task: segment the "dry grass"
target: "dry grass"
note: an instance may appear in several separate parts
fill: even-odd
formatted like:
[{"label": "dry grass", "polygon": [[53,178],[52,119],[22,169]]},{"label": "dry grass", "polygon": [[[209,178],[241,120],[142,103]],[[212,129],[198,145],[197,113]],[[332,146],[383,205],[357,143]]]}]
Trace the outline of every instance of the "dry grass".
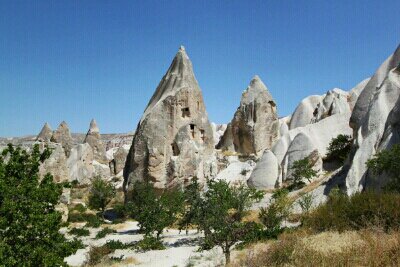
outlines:
[{"label": "dry grass", "polygon": [[109,258],[105,258],[103,261],[96,265],[94,266],[99,267],[116,267],[129,265],[128,266],[134,265],[138,265],[140,263],[136,258],[132,257],[128,257],[120,261],[117,261]]},{"label": "dry grass", "polygon": [[341,233],[335,232],[327,232],[315,234],[300,230],[293,233],[283,234],[278,240],[245,249],[242,254],[238,254],[230,267],[236,267],[243,266],[247,267],[270,266],[377,266],[400,266],[400,232],[385,233],[375,229],[365,229],[358,231],[349,231]]}]

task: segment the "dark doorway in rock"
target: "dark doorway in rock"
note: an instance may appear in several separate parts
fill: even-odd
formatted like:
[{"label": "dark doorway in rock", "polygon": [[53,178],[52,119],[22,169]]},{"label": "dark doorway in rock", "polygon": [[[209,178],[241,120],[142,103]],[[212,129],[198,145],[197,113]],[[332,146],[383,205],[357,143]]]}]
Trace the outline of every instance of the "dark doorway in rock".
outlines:
[{"label": "dark doorway in rock", "polygon": [[194,124],[190,124],[190,131],[193,139],[195,136],[195,125]]},{"label": "dark doorway in rock", "polygon": [[188,117],[190,117],[190,110],[187,106],[186,108],[182,108],[181,110],[182,112],[182,116],[183,118]]},{"label": "dark doorway in rock", "polygon": [[200,129],[200,137],[203,142],[204,142],[205,138],[205,131],[202,129]]},{"label": "dark doorway in rock", "polygon": [[177,146],[176,142],[172,143],[171,145],[173,156],[177,156],[181,153],[180,152],[178,145]]}]

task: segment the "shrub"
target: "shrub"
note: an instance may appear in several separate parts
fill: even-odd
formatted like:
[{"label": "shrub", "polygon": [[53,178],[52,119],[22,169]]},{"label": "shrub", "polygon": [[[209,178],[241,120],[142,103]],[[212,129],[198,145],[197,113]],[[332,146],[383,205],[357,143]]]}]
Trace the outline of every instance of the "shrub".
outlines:
[{"label": "shrub", "polygon": [[242,184],[237,187],[230,186],[229,183],[223,180],[216,181],[210,180],[207,184],[207,190],[202,197],[202,202],[199,206],[199,220],[198,218],[199,229],[204,230],[204,238],[202,246],[203,249],[209,249],[215,246],[221,247],[225,256],[226,264],[230,263],[230,253],[231,247],[240,241],[246,240],[248,236],[253,235],[255,223],[242,221],[244,217],[248,212],[248,210],[254,202],[261,200],[263,192],[252,189]]},{"label": "shrub", "polygon": [[308,193],[304,194],[301,194],[300,199],[299,197],[298,203],[301,208],[303,213],[307,213],[311,210],[313,202],[314,197],[312,193]]},{"label": "shrub", "polygon": [[154,237],[150,236],[147,236],[143,239],[136,243],[135,248],[140,251],[159,250],[164,250],[165,248],[165,247],[161,241]]},{"label": "shrub", "polygon": [[173,224],[177,219],[178,214],[183,210],[183,193],[177,190],[172,190],[164,191],[159,194],[158,195],[150,182],[136,182],[133,189],[132,196],[132,200],[127,204],[130,214],[139,224],[140,230],[148,237],[155,233],[158,240],[160,239],[160,236],[165,228]]},{"label": "shrub", "polygon": [[74,206],[74,207],[70,209],[70,212],[76,211],[80,213],[84,213],[87,209],[83,204],[80,203]]},{"label": "shrub", "polygon": [[385,189],[390,191],[394,191],[400,193],[400,144],[397,144],[388,150],[384,150],[376,154],[372,159],[367,162],[367,166],[371,169],[373,173],[378,174],[386,173],[390,176],[390,180]]},{"label": "shrub", "polygon": [[270,204],[267,208],[261,208],[259,215],[260,220],[266,228],[267,232],[270,237],[276,237],[282,230],[281,226],[283,222],[287,220],[291,213],[292,201],[288,197],[288,193],[289,193],[287,189],[278,189],[272,196]]},{"label": "shrub", "polygon": [[317,171],[313,170],[313,165],[309,158],[305,158],[301,160],[299,160],[294,162],[292,168],[291,166],[291,170],[293,170],[291,177],[293,180],[292,185],[288,188],[291,189],[298,189],[304,186],[305,184],[304,179],[308,180],[308,182],[311,182],[311,179],[317,175]]},{"label": "shrub", "polygon": [[199,217],[199,212],[202,201],[200,190],[200,186],[196,177],[194,177],[189,185],[185,189],[183,194],[184,200],[184,209],[182,217],[178,223],[179,230],[186,229],[187,233],[190,225],[197,225]]},{"label": "shrub", "polygon": [[92,209],[101,211],[101,213],[104,220],[104,213],[107,206],[114,196],[115,198],[116,192],[115,188],[112,183],[104,180],[100,177],[96,177],[92,182],[92,184],[89,195],[89,199],[88,206]]},{"label": "shrub", "polygon": [[70,213],[68,217],[68,222],[87,222],[86,226],[91,227],[97,228],[98,227],[102,224],[102,222],[97,216],[93,214],[84,213],[80,213],[72,212],[74,213]]},{"label": "shrub", "polygon": [[109,228],[107,227],[103,229],[97,233],[95,238],[98,239],[103,238],[108,234],[116,233],[118,231]]},{"label": "shrub", "polygon": [[326,159],[330,161],[330,160],[337,161],[341,163],[344,163],[350,152],[352,143],[352,137],[348,135],[339,134],[336,138],[332,139],[327,150],[328,150],[326,157]]},{"label": "shrub", "polygon": [[38,144],[34,146],[30,153],[20,147],[15,147],[10,144],[1,152],[0,159],[0,266],[56,266],[65,265],[64,258],[74,253],[82,243],[67,241],[63,235],[58,232],[62,224],[61,215],[55,208],[59,201],[62,191],[62,184],[54,184],[52,175],[47,174],[43,177],[39,177],[39,166],[50,156],[51,152],[47,147],[41,154]]},{"label": "shrub", "polygon": [[129,247],[130,246],[129,244],[125,244],[118,240],[110,240],[106,242],[105,246],[111,250],[114,251],[117,249],[124,249]]},{"label": "shrub", "polygon": [[91,247],[88,254],[88,262],[87,262],[89,266],[93,266],[98,264],[109,254],[113,252],[113,251],[106,246],[104,245],[105,246],[95,247]]},{"label": "shrub", "polygon": [[88,229],[84,228],[72,228],[69,232],[69,234],[78,236],[82,237],[80,236],[88,236],[90,235],[90,231]]},{"label": "shrub", "polygon": [[400,207],[400,195],[395,193],[380,193],[368,191],[361,193],[357,193],[349,197],[347,195],[336,192],[330,196],[326,204],[321,205],[304,217],[303,222],[304,226],[317,231],[336,230],[336,231],[355,230],[371,227],[378,227],[387,231],[400,229],[400,211],[398,207]]}]

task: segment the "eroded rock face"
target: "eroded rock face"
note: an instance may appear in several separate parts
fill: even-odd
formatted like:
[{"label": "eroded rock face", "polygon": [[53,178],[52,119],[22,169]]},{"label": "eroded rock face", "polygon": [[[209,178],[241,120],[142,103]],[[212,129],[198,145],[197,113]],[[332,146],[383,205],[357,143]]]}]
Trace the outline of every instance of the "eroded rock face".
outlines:
[{"label": "eroded rock face", "polygon": [[279,131],[279,125],[275,103],[267,88],[258,76],[255,76],[251,81],[247,89],[243,92],[240,104],[233,118],[220,142],[217,147],[226,150],[232,150],[239,153],[247,155],[252,154],[260,154],[266,149],[270,148],[275,140],[277,139]]},{"label": "eroded rock face", "polygon": [[118,148],[114,154],[113,153],[113,158],[110,162],[110,169],[113,175],[117,175],[122,171],[123,171],[126,161],[129,151],[130,146],[124,146],[126,145],[123,146]]},{"label": "eroded rock face", "polygon": [[350,119],[350,124],[356,133],[364,122],[366,116],[370,109],[371,102],[375,99],[375,95],[388,75],[389,71],[397,67],[400,61],[400,44],[394,53],[386,59],[386,60],[378,69],[365,86],[358,98]]},{"label": "eroded rock face", "polygon": [[70,155],[67,160],[67,165],[70,175],[70,181],[76,180],[81,184],[89,184],[96,173],[95,174],[95,169],[93,165],[93,152],[91,146],[87,143],[82,144],[75,145],[71,150]]},{"label": "eroded rock face", "polygon": [[[51,156],[41,164],[39,168],[39,173],[41,177],[48,173],[52,174],[54,182],[65,182],[70,180],[69,171],[67,167],[67,159],[63,148],[61,144],[53,143],[49,143],[48,146],[52,151]],[[41,148],[44,149],[43,143],[41,143]]]},{"label": "eroded rock face", "polygon": [[311,121],[313,123],[317,122],[327,117],[337,114],[350,114],[350,106],[348,101],[349,97],[349,93],[337,88],[328,91],[325,95],[321,102],[317,104],[317,106],[313,113],[313,117]]},{"label": "eroded rock face", "polygon": [[314,112],[317,107],[318,104],[322,101],[324,96],[316,95],[312,95],[302,100],[300,104],[298,105],[293,114],[290,121],[289,128],[290,130],[294,129],[298,127],[303,127],[311,123],[312,120],[314,116]]},{"label": "eroded rock face", "polygon": [[45,124],[38,135],[36,139],[37,141],[44,142],[49,142],[53,134],[53,132],[49,124],[46,122]]},{"label": "eroded rock face", "polygon": [[[355,133],[355,143],[346,179],[346,188],[348,195],[364,189],[368,183],[373,187],[381,187],[383,181],[372,181],[373,175],[369,175],[366,163],[376,152],[389,147],[398,141],[398,116],[400,89],[400,72],[398,66],[400,63],[400,45],[394,54],[387,60],[383,64],[374,75],[365,87],[356,103],[352,116],[351,124]],[[371,99],[367,99],[366,95],[370,95]],[[394,66],[391,70],[388,69],[389,66]]]},{"label": "eroded rock face", "polygon": [[151,180],[155,188],[167,188],[184,184],[191,177],[196,177],[202,181],[215,175],[216,169],[213,143],[213,132],[206,112],[202,94],[193,72],[191,63],[183,47],[181,47],[175,57],[170,67],[158,86],[147,107],[137,127],[124,170],[124,187],[126,192],[135,181],[147,179]]},{"label": "eroded rock face", "polygon": [[96,122],[93,118],[90,123],[90,127],[88,131],[84,140],[84,143],[88,143],[91,147],[93,151],[94,157],[95,160],[101,163],[107,163],[106,152],[105,147],[101,139],[100,132]]},{"label": "eroded rock face", "polygon": [[246,183],[251,187],[259,189],[269,189],[273,188],[277,185],[278,171],[279,167],[277,157],[269,150],[265,150],[262,156],[258,162],[249,179]]},{"label": "eroded rock face", "polygon": [[73,145],[73,140],[68,126],[66,122],[64,120],[59,126],[56,131],[54,131],[52,136],[51,139],[52,142],[59,143],[61,144],[64,150],[67,157],[69,156]]}]

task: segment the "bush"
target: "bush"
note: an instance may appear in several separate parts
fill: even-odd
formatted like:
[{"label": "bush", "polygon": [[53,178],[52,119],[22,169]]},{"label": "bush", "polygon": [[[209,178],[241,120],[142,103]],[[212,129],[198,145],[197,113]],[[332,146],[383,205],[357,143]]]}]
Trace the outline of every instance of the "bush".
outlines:
[{"label": "bush", "polygon": [[125,244],[118,240],[117,241],[113,240],[110,240],[106,242],[105,246],[111,250],[114,251],[117,249],[125,249],[129,247],[130,246],[129,244]]},{"label": "bush", "polygon": [[98,264],[109,254],[113,252],[113,251],[106,246],[104,245],[105,246],[95,247],[91,247],[88,254],[88,262],[87,262],[89,266],[93,266]]},{"label": "bush", "polygon": [[311,179],[317,175],[317,171],[313,170],[313,165],[309,158],[305,158],[301,160],[299,160],[294,162],[292,168],[291,166],[291,170],[293,170],[291,177],[293,180],[291,186],[287,188],[291,190],[299,189],[305,185],[304,179],[308,180],[308,182],[311,182]]},{"label": "bush", "polygon": [[87,222],[86,226],[90,227],[97,228],[102,224],[102,221],[97,216],[93,214],[84,213],[80,213],[72,212],[74,213],[70,213],[68,217],[68,222]]},{"label": "bush", "polygon": [[88,229],[84,228],[72,228],[69,232],[69,234],[79,236],[79,237],[84,236],[88,236],[90,235],[90,231]]},{"label": "bush", "polygon": [[104,213],[107,206],[110,202],[115,196],[116,192],[115,188],[112,183],[104,180],[100,177],[96,177],[92,182],[92,184],[89,195],[89,199],[88,206],[92,209],[101,211],[103,219],[104,219]]},{"label": "bush", "polygon": [[82,213],[86,212],[87,208],[82,204],[80,203],[74,206],[74,207],[70,209],[70,212],[76,211],[80,213]]},{"label": "bush", "polygon": [[147,237],[156,234],[156,238],[159,240],[162,233],[165,228],[173,224],[177,219],[178,214],[183,210],[183,193],[177,190],[172,190],[164,191],[158,194],[155,190],[150,182],[136,182],[133,189],[132,196],[132,200],[127,205],[131,216],[138,221],[140,229],[145,235]]},{"label": "bush", "polygon": [[183,195],[184,199],[184,209],[182,217],[178,222],[179,230],[186,229],[186,233],[188,233],[188,229],[190,225],[198,225],[199,221],[200,209],[201,204],[202,206],[202,201],[200,187],[200,183],[199,185],[198,180],[195,176],[189,185],[185,188]]},{"label": "bush", "polygon": [[287,220],[291,213],[292,201],[288,197],[289,190],[284,189],[278,189],[273,195],[271,199],[270,205],[266,208],[260,208],[259,218],[262,223],[266,228],[268,236],[276,238],[278,234],[282,232],[282,228],[281,226],[283,222]]},{"label": "bush", "polygon": [[0,159],[0,266],[60,266],[65,265],[64,258],[76,252],[81,243],[74,241],[69,243],[59,231],[62,225],[61,214],[55,210],[62,192],[62,184],[54,184],[52,175],[47,174],[43,177],[39,177],[39,166],[50,156],[51,152],[47,147],[41,154],[38,144],[34,146],[30,153],[20,147],[15,147],[10,144],[1,152]]},{"label": "bush", "polygon": [[352,137],[348,135],[343,135],[341,134],[337,136],[338,137],[332,139],[329,145],[328,150],[326,157],[326,160],[331,161],[337,161],[341,163],[345,163],[344,162],[347,158],[350,152],[352,143]]},{"label": "bush", "polygon": [[304,226],[312,229],[318,231],[337,230],[335,231],[356,230],[371,227],[378,227],[387,231],[400,229],[400,195],[395,193],[384,193],[370,192],[356,193],[350,197],[337,191],[330,195],[327,203],[318,207],[303,218],[303,222]]},{"label": "bush", "polygon": [[109,228],[107,227],[103,229],[97,233],[95,238],[98,239],[103,238],[108,234],[116,233],[118,231]]},{"label": "bush", "polygon": [[298,203],[301,208],[303,213],[307,213],[311,210],[314,198],[313,193],[307,193],[305,194],[301,194],[299,199],[298,202]]},{"label": "bush", "polygon": [[151,236],[148,236],[136,243],[135,248],[140,251],[159,250],[164,250],[165,248],[165,247],[161,241],[156,238]]},{"label": "bush", "polygon": [[397,144],[388,150],[384,150],[376,154],[372,159],[367,162],[367,166],[371,169],[373,173],[378,174],[386,173],[390,176],[390,180],[385,189],[389,191],[392,191],[400,193],[400,144]]}]

